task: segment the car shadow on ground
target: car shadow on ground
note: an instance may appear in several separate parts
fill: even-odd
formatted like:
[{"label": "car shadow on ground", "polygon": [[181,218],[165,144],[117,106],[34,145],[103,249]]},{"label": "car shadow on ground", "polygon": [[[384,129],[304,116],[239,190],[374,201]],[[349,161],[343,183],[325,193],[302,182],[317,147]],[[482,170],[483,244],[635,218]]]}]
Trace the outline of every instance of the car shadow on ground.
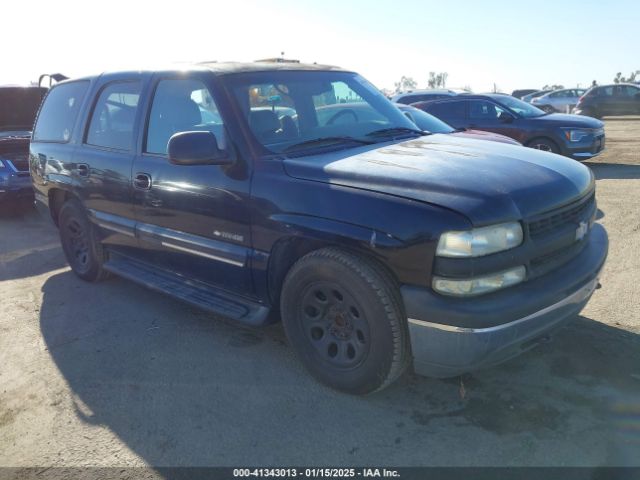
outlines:
[{"label": "car shadow on ground", "polygon": [[640,165],[607,163],[589,162],[584,162],[584,164],[592,169],[597,180],[610,179],[640,179]]},{"label": "car shadow on ground", "polygon": [[107,427],[146,462],[152,466],[261,465],[329,464],[338,465],[621,465],[639,463],[640,401],[640,340],[638,335],[579,316],[557,334],[554,341],[496,368],[447,380],[426,379],[409,373],[386,391],[365,397],[354,397],[334,392],[314,382],[295,359],[278,324],[258,331],[240,328],[124,280],[112,279],[98,285],[81,282],[70,271],[51,276],[44,285],[39,325],[47,348],[70,389],[75,416],[89,425]]}]

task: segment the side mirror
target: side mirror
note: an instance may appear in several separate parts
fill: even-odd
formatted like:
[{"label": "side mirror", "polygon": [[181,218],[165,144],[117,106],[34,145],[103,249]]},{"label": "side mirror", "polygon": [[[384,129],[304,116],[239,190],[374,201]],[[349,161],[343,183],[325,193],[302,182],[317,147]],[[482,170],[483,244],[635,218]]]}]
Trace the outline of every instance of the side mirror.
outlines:
[{"label": "side mirror", "polygon": [[232,163],[232,159],[226,151],[220,149],[215,135],[209,131],[188,131],[174,134],[170,139],[168,145],[168,154],[170,162],[177,165],[227,165]]},{"label": "side mirror", "polygon": [[514,116],[507,112],[502,112],[498,117],[499,121],[503,123],[511,123],[515,120]]}]

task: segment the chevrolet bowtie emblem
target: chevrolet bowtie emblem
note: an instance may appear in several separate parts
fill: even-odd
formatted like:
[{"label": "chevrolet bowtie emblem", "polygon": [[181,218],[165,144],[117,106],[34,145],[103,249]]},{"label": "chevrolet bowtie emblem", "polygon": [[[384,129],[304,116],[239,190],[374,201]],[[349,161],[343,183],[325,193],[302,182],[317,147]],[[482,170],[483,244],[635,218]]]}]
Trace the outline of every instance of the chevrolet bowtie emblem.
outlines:
[{"label": "chevrolet bowtie emblem", "polygon": [[589,228],[589,226],[587,222],[581,222],[576,230],[575,238],[577,242],[583,239],[587,233]]}]

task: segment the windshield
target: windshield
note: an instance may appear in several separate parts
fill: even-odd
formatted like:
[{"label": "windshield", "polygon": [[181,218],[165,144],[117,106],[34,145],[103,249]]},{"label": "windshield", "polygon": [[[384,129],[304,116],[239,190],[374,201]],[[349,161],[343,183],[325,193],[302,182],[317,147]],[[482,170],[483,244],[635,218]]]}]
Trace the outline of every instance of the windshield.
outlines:
[{"label": "windshield", "polygon": [[304,155],[320,148],[351,148],[359,145],[415,136],[422,134],[414,124],[405,116],[376,88],[357,74],[345,72],[309,71],[273,71],[245,74],[239,74],[226,77],[248,125],[258,142],[272,153],[286,153],[295,152]]},{"label": "windshield", "polygon": [[546,114],[544,111],[532,105],[521,100],[515,98],[504,95],[495,100],[510,109],[522,117],[527,118],[532,118],[542,116]]},{"label": "windshield", "polygon": [[409,115],[413,121],[420,130],[432,133],[451,133],[455,131],[451,126],[432,115],[429,114],[417,108],[406,106],[401,106],[400,110]]}]

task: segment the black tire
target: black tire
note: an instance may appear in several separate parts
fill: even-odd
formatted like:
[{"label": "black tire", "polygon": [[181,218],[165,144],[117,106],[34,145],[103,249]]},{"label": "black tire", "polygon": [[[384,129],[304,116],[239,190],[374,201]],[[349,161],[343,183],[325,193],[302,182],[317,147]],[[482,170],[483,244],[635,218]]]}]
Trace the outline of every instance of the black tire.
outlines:
[{"label": "black tire", "polygon": [[367,394],[386,388],[401,375],[410,362],[410,344],[405,314],[397,283],[377,262],[334,248],[326,248],[309,253],[293,266],[285,278],[281,298],[281,309],[284,328],[290,343],[304,365],[316,379],[332,388],[352,394]]},{"label": "black tire", "polygon": [[541,138],[536,138],[527,143],[528,147],[540,150],[558,154],[560,153],[560,150],[556,143],[552,140],[547,138],[539,137]]},{"label": "black tire", "polygon": [[102,267],[106,259],[105,253],[101,243],[97,240],[94,227],[90,222],[81,204],[76,200],[68,200],[61,208],[58,218],[59,233],[64,254],[73,272],[83,280],[91,282],[98,282],[108,277],[108,273]]},{"label": "black tire", "polygon": [[546,105],[541,107],[542,110],[547,113],[555,113],[556,111],[554,107],[549,105]]}]

